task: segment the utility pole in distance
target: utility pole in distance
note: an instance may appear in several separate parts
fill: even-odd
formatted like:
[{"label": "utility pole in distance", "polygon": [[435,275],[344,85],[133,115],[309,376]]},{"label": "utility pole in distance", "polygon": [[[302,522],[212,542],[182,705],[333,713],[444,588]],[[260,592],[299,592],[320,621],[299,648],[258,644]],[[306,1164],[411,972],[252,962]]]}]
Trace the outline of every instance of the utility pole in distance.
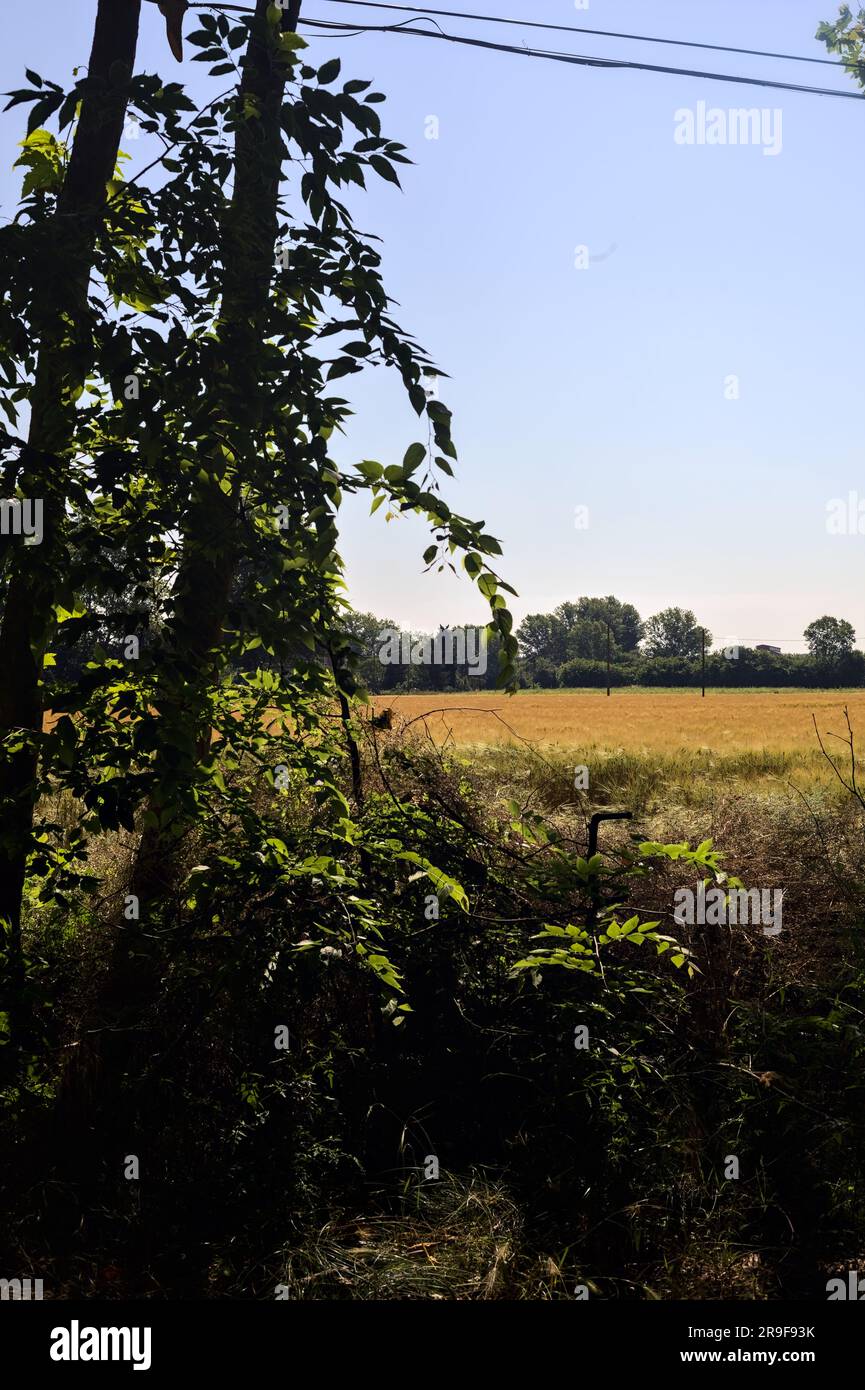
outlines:
[{"label": "utility pole in distance", "polygon": [[607,697],[611,696],[611,676],[610,672],[611,656],[611,631],[609,621],[606,625],[607,629]]},{"label": "utility pole in distance", "polygon": [[706,681],[705,672],[706,660],[705,639],[706,635],[705,628],[701,628],[702,667],[702,698],[705,698],[706,690]]}]

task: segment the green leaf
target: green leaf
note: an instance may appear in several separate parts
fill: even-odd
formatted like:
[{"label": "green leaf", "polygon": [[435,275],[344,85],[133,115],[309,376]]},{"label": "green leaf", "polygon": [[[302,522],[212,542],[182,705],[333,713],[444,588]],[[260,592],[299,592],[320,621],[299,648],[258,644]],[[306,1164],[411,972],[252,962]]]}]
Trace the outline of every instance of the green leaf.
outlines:
[{"label": "green leaf", "polygon": [[308,44],[307,40],[295,32],[289,31],[285,31],[280,36],[280,43],[281,47],[290,51],[298,51],[307,48]]},{"label": "green leaf", "polygon": [[383,179],[394,184],[401,189],[400,180],[393,166],[383,157],[379,155],[370,155],[369,162],[372,167]]},{"label": "green leaf", "polygon": [[384,471],[383,466],[378,462],[371,460],[363,460],[357,466],[357,471],[368,481],[374,481],[381,477]]},{"label": "green leaf", "polygon": [[421,443],[412,443],[406,452],[403,461],[402,469],[404,474],[408,476],[416,470],[424,460],[426,456],[426,449]]},{"label": "green leaf", "polygon": [[331,381],[347,375],[355,373],[363,369],[356,360],[350,357],[341,357],[331,364],[327,380]]},{"label": "green leaf", "polygon": [[317,76],[318,83],[325,85],[334,81],[341,71],[341,61],[339,57],[335,57],[327,62],[318,69]]}]

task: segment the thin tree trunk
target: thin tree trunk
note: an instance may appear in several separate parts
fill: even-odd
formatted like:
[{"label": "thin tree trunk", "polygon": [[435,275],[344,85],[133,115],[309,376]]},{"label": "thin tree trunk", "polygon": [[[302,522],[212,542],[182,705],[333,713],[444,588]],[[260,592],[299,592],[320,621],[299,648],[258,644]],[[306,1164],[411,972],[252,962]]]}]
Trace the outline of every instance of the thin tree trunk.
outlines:
[{"label": "thin tree trunk", "polygon": [[[235,138],[234,186],[224,239],[222,300],[219,326],[222,408],[229,429],[257,430],[256,405],[260,395],[259,366],[275,256],[283,153],[281,114],[286,82],[283,68],[273,68],[266,46],[254,28],[248,46],[240,96],[255,98],[260,119],[239,124]],[[211,740],[208,693],[221,668],[220,651],[231,591],[239,559],[239,501],[236,479],[229,493],[220,488],[220,461],[214,450],[213,473],[193,497],[184,526],[182,558],[173,597],[174,607],[158,700],[160,745],[178,751],[187,775],[192,776],[196,766],[209,752]],[[173,839],[162,825],[149,825],[141,836],[132,889],[143,902],[160,898],[171,883]],[[297,29],[301,0],[293,0],[281,19],[284,33]],[[256,24],[265,25],[270,0],[256,0]]]},{"label": "thin tree trunk", "polygon": [[128,83],[134,70],[141,0],[99,0],[88,77],[95,85],[84,97],[67,173],[51,228],[56,247],[37,302],[32,327],[39,343],[27,450],[23,457],[19,485],[28,497],[43,501],[43,538],[41,546],[19,550],[9,561],[9,577],[0,636],[0,737],[21,730],[22,749],[0,763],[0,930],[5,926],[10,969],[9,1000],[14,1026],[23,982],[21,942],[21,906],[32,828],[43,710],[40,682],[59,575],[63,568],[62,536],[67,492],[67,464],[75,431],[75,388],[85,380],[89,361],[88,288],[99,220],[106,204],[108,183],[114,174],[127,108]]}]

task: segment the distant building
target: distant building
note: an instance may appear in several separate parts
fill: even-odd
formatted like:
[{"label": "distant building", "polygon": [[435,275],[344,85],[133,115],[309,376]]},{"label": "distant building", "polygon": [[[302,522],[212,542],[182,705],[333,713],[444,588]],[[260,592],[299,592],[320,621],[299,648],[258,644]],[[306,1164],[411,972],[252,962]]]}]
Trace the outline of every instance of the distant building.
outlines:
[{"label": "distant building", "polygon": [[768,652],[775,654],[781,654],[781,648],[777,646],[766,644],[758,644],[754,650]]}]

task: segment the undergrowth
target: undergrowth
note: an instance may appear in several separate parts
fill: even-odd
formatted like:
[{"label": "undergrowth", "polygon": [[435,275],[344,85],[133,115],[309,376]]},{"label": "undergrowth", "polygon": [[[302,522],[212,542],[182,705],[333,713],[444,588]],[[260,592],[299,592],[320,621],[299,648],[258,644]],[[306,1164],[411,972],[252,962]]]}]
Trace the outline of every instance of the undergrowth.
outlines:
[{"label": "undergrowth", "polygon": [[[624,799],[632,784],[611,773],[610,799],[637,815],[602,829],[599,860],[587,858],[587,815],[606,798],[594,783],[591,803],[551,766],[510,751],[475,760],[366,728],[355,856],[337,856],[307,794],[287,789],[282,805],[280,872],[207,879],[200,869],[242,854],[238,825],[187,843],[172,919],[156,942],[160,988],[138,1020],[146,1061],[116,1112],[102,1114],[91,1093],[99,1081],[100,1004],[132,837],[107,835],[92,857],[105,887],[65,912],[30,902],[27,950],[36,967],[47,1062],[27,1091],[5,1097],[6,1270],[44,1278],[47,1296],[341,1299],[734,1298],[825,1297],[825,1279],[861,1259],[865,1243],[865,1036],[857,807],[722,794],[703,807]],[[672,913],[674,890],[701,877],[723,883],[725,872],[787,889],[783,935],[771,941],[756,927],[680,927]],[[139,1157],[139,1179],[124,1176],[129,1155]]]}]

